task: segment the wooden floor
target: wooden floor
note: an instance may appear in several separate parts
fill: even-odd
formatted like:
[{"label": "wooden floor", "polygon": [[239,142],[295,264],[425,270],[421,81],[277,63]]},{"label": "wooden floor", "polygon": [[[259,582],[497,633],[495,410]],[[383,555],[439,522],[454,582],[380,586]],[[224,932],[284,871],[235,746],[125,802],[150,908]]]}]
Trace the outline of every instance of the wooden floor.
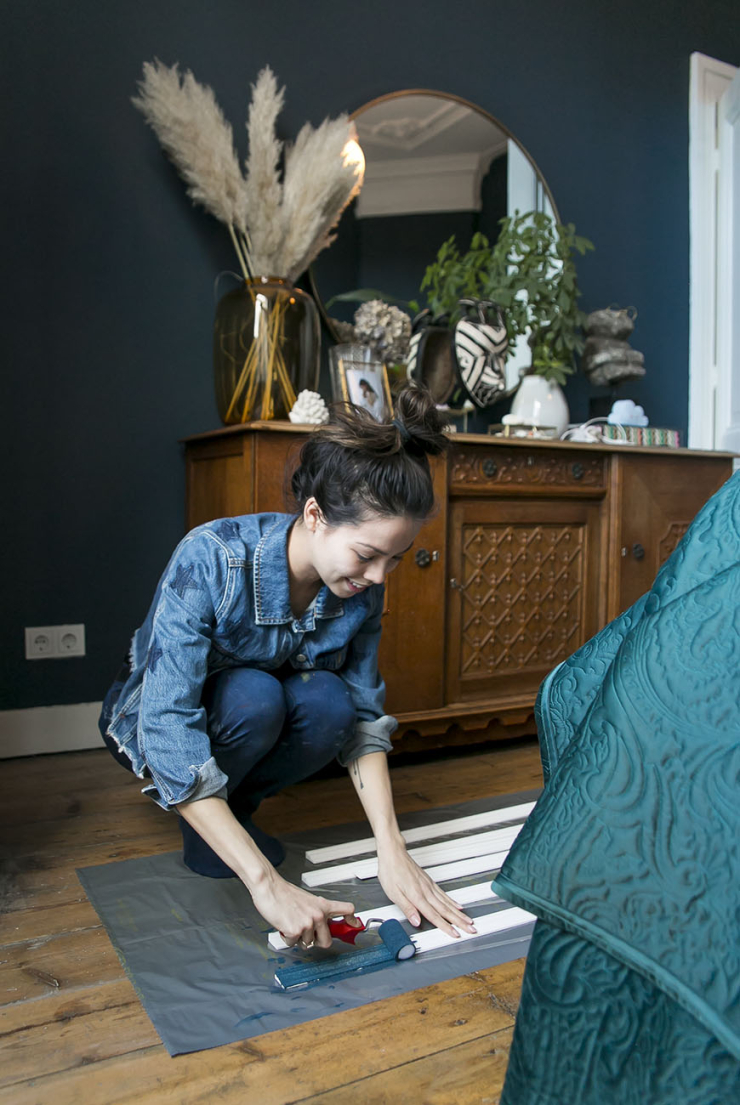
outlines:
[{"label": "wooden floor", "polygon": [[[173,850],[180,843],[176,820],[139,794],[139,785],[102,750],[0,761],[0,814],[3,866],[0,888],[0,975],[4,1003],[0,1013],[0,1101],[20,1105],[107,1105],[114,1103],[233,1103],[337,1105],[380,1103],[418,1105],[495,1105],[501,1092],[524,963],[520,960],[241,1043],[170,1059],[147,1017],[75,875],[75,868]],[[419,760],[392,768],[399,813],[540,786],[541,778],[536,741],[502,742],[442,760]],[[310,780],[264,803],[257,820],[270,832],[293,831],[361,819],[360,807],[347,778]]]}]

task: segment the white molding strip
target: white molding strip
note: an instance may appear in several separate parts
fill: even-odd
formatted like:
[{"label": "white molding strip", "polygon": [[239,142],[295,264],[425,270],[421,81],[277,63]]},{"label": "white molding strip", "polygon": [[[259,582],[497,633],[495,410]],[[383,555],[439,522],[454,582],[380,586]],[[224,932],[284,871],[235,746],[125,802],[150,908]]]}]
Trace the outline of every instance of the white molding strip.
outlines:
[{"label": "white molding strip", "polygon": [[[504,848],[508,851],[521,830],[521,824],[509,827],[409,850],[409,856],[422,866],[427,863],[448,864],[453,861],[477,856]],[[376,877],[378,873],[378,859],[374,857],[369,859],[352,861],[348,863],[302,873],[301,879],[304,885],[314,887],[347,880],[352,878],[365,879]]]},{"label": "white molding strip", "polygon": [[[491,883],[488,881],[450,891],[448,896],[461,906],[467,906],[483,901],[489,901],[499,902],[503,900],[493,891]],[[396,919],[400,921],[406,920],[406,915],[397,905],[390,905],[371,908],[358,912],[356,915],[365,925],[369,919]],[[285,950],[290,946],[277,931],[273,930],[268,936],[268,946],[277,951]]]},{"label": "white molding strip", "polygon": [[424,869],[435,882],[442,882],[486,872],[494,872],[500,870],[508,854],[509,849],[465,860],[458,861]]},{"label": "white molding strip", "polygon": [[411,933],[411,938],[417,949],[417,953],[422,953],[471,940],[481,936],[505,932],[536,920],[535,915],[518,907],[513,906],[473,918],[477,933],[460,932],[458,937],[451,936],[437,928],[423,933]]},{"label": "white molding strip", "polygon": [[[437,882],[443,882],[487,872],[496,872],[500,869],[508,854],[509,848],[501,851],[463,860],[459,860],[425,869],[432,879]],[[362,879],[368,879],[374,877],[372,874],[358,876]]]},{"label": "white molding strip", "polygon": [[[518,907],[508,906],[474,918],[476,933],[461,932],[457,937],[449,935],[437,927],[421,934],[413,931],[410,935],[419,955],[443,947],[457,944],[495,933],[504,933],[537,920],[535,915]],[[387,918],[392,916],[400,920],[405,920],[404,915],[395,907],[391,906],[384,909],[369,910],[357,915],[359,917]],[[271,932],[268,938],[268,943],[271,949],[277,951],[287,950],[289,946],[277,932]]]},{"label": "white molding strip", "polygon": [[98,719],[102,706],[101,702],[73,704],[0,711],[0,759],[104,747],[98,727]]},{"label": "white molding strip", "polygon": [[[510,822],[524,822],[534,808],[536,802],[529,802],[509,807],[466,816],[403,831],[402,835],[407,844],[433,839],[486,827],[504,825]],[[315,864],[348,858],[376,851],[376,841],[372,836],[358,840],[311,850],[306,853],[306,861]]]}]

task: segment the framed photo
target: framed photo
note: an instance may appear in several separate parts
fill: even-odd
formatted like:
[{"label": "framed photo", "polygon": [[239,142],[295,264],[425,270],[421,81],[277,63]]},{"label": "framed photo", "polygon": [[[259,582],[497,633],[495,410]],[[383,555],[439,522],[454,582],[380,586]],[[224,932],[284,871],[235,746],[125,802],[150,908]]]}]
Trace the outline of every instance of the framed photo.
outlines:
[{"label": "framed photo", "polygon": [[393,408],[386,366],[376,359],[373,350],[368,346],[357,344],[340,344],[330,350],[333,396],[335,401],[351,403],[367,411],[380,422],[391,418]]}]

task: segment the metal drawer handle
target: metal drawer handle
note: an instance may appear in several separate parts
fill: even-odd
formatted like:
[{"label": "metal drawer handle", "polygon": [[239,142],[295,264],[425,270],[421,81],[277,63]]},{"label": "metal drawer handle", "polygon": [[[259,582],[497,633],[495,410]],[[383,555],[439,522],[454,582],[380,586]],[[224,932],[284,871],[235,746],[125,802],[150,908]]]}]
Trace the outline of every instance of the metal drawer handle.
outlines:
[{"label": "metal drawer handle", "polygon": [[572,472],[573,478],[577,480],[581,480],[585,473],[584,465],[579,462],[575,462],[572,466]]},{"label": "metal drawer handle", "polygon": [[421,548],[416,552],[414,557],[416,565],[420,568],[426,568],[432,563],[432,556],[427,549]]},{"label": "metal drawer handle", "polygon": [[485,476],[489,478],[492,478],[496,476],[498,469],[496,462],[490,458],[487,459],[482,462],[482,469]]},{"label": "metal drawer handle", "polygon": [[635,559],[639,561],[643,559],[645,555],[645,550],[641,543],[634,543],[632,549],[633,555]]}]

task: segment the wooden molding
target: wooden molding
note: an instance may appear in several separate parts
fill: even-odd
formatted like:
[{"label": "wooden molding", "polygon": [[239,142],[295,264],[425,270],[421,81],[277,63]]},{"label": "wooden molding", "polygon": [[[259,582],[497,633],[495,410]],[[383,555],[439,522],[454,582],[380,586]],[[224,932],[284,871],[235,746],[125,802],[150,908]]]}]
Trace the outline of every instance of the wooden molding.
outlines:
[{"label": "wooden molding", "polygon": [[[479,813],[402,831],[402,835],[407,844],[470,831],[487,826],[499,826],[514,822],[524,822],[534,808],[536,802],[530,802],[508,807]],[[308,862],[316,864],[342,859],[377,851],[376,840],[372,837],[307,851],[305,857]]]},{"label": "wooden molding", "polygon": [[487,872],[498,872],[508,856],[508,849],[468,859],[454,861],[425,869],[427,873],[434,881],[439,883]]},{"label": "wooden molding", "polygon": [[457,944],[495,933],[503,933],[536,921],[535,915],[518,907],[512,906],[473,918],[477,933],[460,932],[458,937],[450,936],[437,928],[424,933],[412,933],[411,938],[417,949],[417,955],[443,947]]},{"label": "wooden molding", "polygon": [[[447,864],[458,860],[487,854],[504,848],[509,849],[521,830],[521,824],[480,834],[475,834],[453,841],[438,843],[409,851],[409,856],[420,865],[431,864]],[[305,886],[319,886],[355,878],[363,880],[376,877],[378,872],[378,862],[377,858],[362,860],[355,860],[348,863],[302,873],[301,879]]]}]

